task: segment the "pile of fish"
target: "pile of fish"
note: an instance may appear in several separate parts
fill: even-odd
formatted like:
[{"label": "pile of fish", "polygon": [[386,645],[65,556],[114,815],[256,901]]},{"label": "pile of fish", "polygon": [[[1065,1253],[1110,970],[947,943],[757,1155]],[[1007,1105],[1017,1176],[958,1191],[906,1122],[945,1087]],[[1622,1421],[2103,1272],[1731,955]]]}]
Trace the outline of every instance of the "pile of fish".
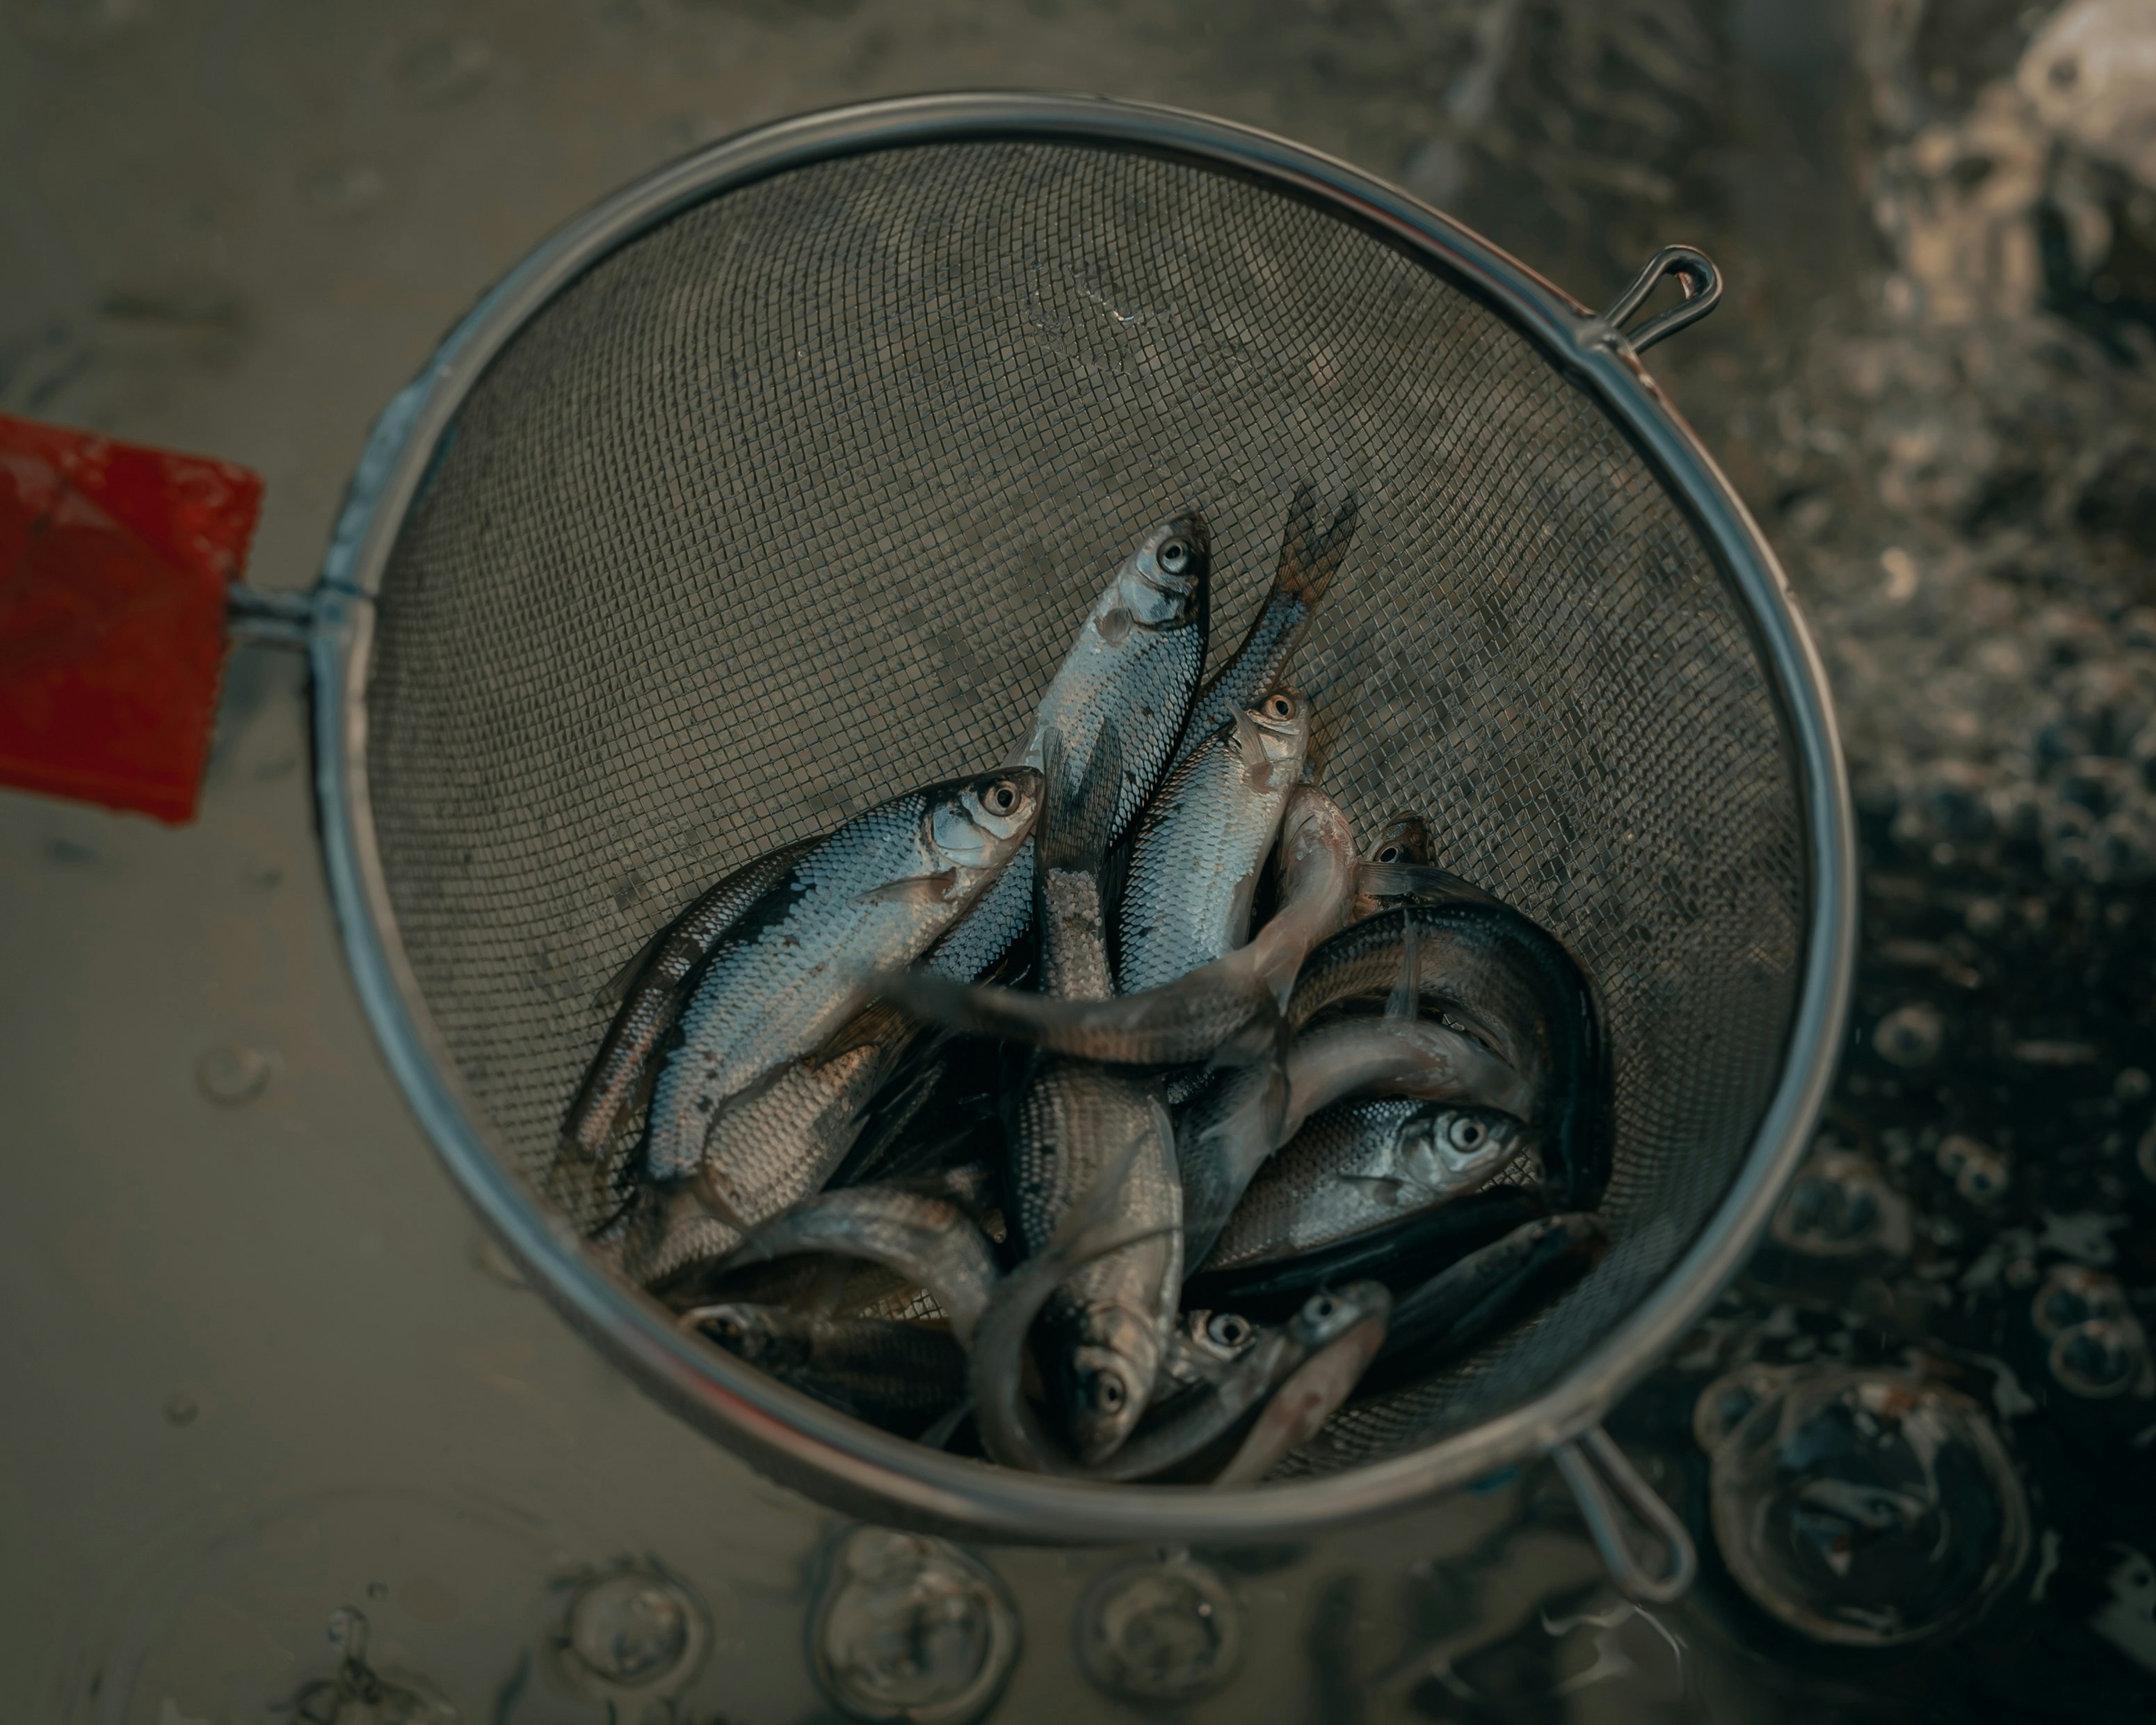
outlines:
[{"label": "pile of fish", "polygon": [[902,1435],[1034,1471],[1112,1481],[1255,1481],[1350,1399],[1414,1381],[1522,1318],[1594,1258],[1610,1158],[1612,1066],[1596,989],[1561,943],[1529,918],[1436,865],[1424,821],[1396,815],[1358,856],[1347,815],[1316,782],[1308,702],[1284,680],[1293,650],[1353,542],[1360,510],[1352,493],[1322,530],[1309,487],[1292,504],[1273,585],[1240,647],[1206,680],[1210,552],[1205,522],[1188,510],[1148,531],[1094,603],[1009,768],[919,788],[740,867],[690,905],[602,994],[616,1015],[564,1117],[556,1191],[605,1214],[593,1246],[677,1313],[681,1326],[800,1391]]}]

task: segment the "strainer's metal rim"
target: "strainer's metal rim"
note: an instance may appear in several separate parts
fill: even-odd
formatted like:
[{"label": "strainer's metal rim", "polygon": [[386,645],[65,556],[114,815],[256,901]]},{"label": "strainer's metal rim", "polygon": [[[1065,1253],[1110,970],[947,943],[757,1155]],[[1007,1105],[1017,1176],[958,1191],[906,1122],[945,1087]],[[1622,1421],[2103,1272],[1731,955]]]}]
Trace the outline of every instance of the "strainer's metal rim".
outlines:
[{"label": "strainer's metal rim", "polygon": [[[880,101],[806,115],[721,141],[661,168],[567,224],[483,297],[376,422],[337,522],[317,586],[312,640],[317,797],[331,893],[359,994],[398,1081],[454,1178],[537,1288],[660,1400],[808,1493],[876,1517],[978,1538],[1087,1543],[1291,1538],[1386,1513],[1554,1447],[1593,1426],[1713,1300],[1748,1252],[1807,1143],[1845,1034],[1853,969],[1856,867],[1849,797],[1825,675],[1775,559],[1733,490],[1618,333],[1532,271],[1456,223],[1346,164],[1251,128],[1166,109],[1085,96],[973,92]],[[1778,1086],[1735,1178],[1698,1240],[1620,1324],[1531,1401],[1424,1449],[1321,1478],[1219,1493],[1189,1487],[1125,1488],[1046,1479],[949,1457],[859,1424],[678,1334],[660,1308],[608,1278],[500,1150],[432,1019],[400,939],[374,834],[367,784],[366,694],[377,592],[394,541],[457,408],[496,353],[538,309],[594,262],[683,208],[775,172],[865,150],[1002,136],[1135,148],[1230,168],[1330,207],[1415,253],[1510,319],[1553,363],[1590,388],[1687,507],[1741,601],[1789,730],[1804,809],[1810,912],[1797,1008]]]}]

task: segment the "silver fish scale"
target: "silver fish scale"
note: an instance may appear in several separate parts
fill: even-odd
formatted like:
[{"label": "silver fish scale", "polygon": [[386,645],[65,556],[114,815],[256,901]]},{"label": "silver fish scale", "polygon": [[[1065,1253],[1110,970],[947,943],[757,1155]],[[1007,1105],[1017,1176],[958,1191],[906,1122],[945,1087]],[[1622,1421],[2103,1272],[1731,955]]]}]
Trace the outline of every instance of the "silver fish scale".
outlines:
[{"label": "silver fish scale", "polygon": [[798,841],[760,856],[733,871],[701,896],[661,937],[639,974],[630,978],[622,1005],[565,1119],[564,1132],[586,1158],[599,1156],[646,1060],[677,1014],[682,987],[695,967],[743,911],[810,849],[811,842]]},{"label": "silver fish scale", "polygon": [[[1342,1104],[1312,1119],[1290,1145],[1276,1154],[1252,1180],[1204,1266],[1214,1271],[1312,1250],[1478,1189],[1502,1173],[1514,1158],[1511,1146],[1493,1137],[1489,1158],[1433,1186],[1424,1172],[1409,1167],[1399,1150],[1404,1126],[1431,1105],[1404,1097]],[[1398,1195],[1386,1192],[1385,1182],[1400,1183]]]},{"label": "silver fish scale", "polygon": [[1034,846],[1029,838],[1011,859],[993,883],[938,942],[922,965],[929,973],[968,983],[979,978],[1007,953],[1029,927],[1032,911]]},{"label": "silver fish scale", "polygon": [[1200,675],[1205,649],[1205,632],[1191,624],[1154,632],[1137,628],[1118,651],[1088,654],[1075,651],[1061,668],[1040,710],[1039,735],[1060,737],[1065,751],[1063,773],[1070,783],[1081,782],[1109,725],[1114,725],[1123,780],[1116,801],[1109,842],[1120,838],[1155,788],[1168,765]]},{"label": "silver fish scale", "polygon": [[792,1387],[873,1423],[902,1430],[916,1430],[949,1409],[965,1392],[965,1354],[948,1332],[887,1318],[812,1316],[783,1307],[737,1306],[731,1308],[747,1332],[732,1345],[715,1337],[716,1343]]},{"label": "silver fish scale", "polygon": [[[1086,1062],[1044,1055],[1022,1094],[1011,1135],[1007,1199],[1027,1251],[1039,1251],[1070,1209],[1135,1141],[1143,1143],[1119,1183],[1116,1206],[1103,1231],[1163,1227],[1165,1235],[1113,1252],[1084,1266],[1058,1287],[1044,1310],[1053,1328],[1084,1332],[1087,1312],[1112,1306],[1146,1318],[1162,1353],[1176,1312],[1182,1279],[1181,1196],[1172,1132],[1150,1081],[1115,1075]],[[1132,1387],[1141,1402],[1151,1388],[1149,1380]]]},{"label": "silver fish scale", "polygon": [[1134,844],[1119,917],[1118,980],[1122,993],[1132,993],[1173,982],[1240,945],[1247,936],[1250,897],[1295,779],[1293,766],[1268,772],[1270,762],[1245,758],[1246,734],[1241,728],[1222,728],[1177,768],[1147,809]]},{"label": "silver fish scale", "polygon": [[[753,1227],[817,1191],[844,1156],[860,1129],[863,1107],[911,1039],[911,1029],[895,1012],[871,1008],[883,1024],[878,1033],[824,1061],[790,1063],[771,1083],[722,1114],[706,1150],[706,1182],[729,1217]],[[647,1283],[701,1260],[721,1256],[741,1244],[742,1230],[710,1209],[693,1188],[648,1192],[595,1243],[628,1277]]]},{"label": "silver fish scale", "polygon": [[[706,1138],[721,1107],[767,1072],[817,1046],[840,1022],[860,968],[908,963],[956,919],[963,903],[864,901],[862,894],[895,881],[936,873],[947,865],[933,848],[925,824],[930,798],[916,791],[893,799],[841,827],[767,895],[715,954],[680,1021],[681,1044],[670,1056],[655,1089],[645,1133],[644,1172],[655,1178],[680,1178],[693,1173],[705,1158]],[[766,923],[756,920],[776,894],[791,891],[794,900]]]}]

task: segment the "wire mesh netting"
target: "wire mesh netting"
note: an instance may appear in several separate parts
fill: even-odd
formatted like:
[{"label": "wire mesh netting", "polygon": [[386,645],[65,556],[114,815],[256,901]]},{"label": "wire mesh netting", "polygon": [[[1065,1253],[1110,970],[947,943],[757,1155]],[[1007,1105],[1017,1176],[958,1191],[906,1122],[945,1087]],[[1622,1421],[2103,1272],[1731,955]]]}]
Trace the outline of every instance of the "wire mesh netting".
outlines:
[{"label": "wire mesh netting", "polygon": [[431,1015],[504,1155],[536,1180],[607,1016],[593,993],[677,907],[737,862],[919,784],[1005,760],[1106,576],[1144,527],[1187,501],[1204,509],[1215,545],[1214,654],[1230,649],[1266,585],[1291,493],[1363,494],[1364,526],[1297,660],[1324,782],[1364,831],[1397,808],[1428,814],[1446,865],[1495,890],[1562,936],[1604,988],[1617,1061],[1617,1170],[1601,1210],[1612,1250],[1571,1292],[1460,1367],[1337,1421],[1291,1466],[1323,1471],[1430,1440],[1516,1405],[1550,1383],[1635,1305],[1702,1230],[1743,1160],[1774,1084],[1799,984],[1804,850],[1794,769],[1742,610],[1685,512],[1601,406],[1497,313],[1342,214],[1250,180],[1172,158],[1086,144],[1008,141],[907,145],[794,167],[690,208],[617,250],[544,306],[473,388],[383,578],[367,701],[372,815],[398,930]]}]

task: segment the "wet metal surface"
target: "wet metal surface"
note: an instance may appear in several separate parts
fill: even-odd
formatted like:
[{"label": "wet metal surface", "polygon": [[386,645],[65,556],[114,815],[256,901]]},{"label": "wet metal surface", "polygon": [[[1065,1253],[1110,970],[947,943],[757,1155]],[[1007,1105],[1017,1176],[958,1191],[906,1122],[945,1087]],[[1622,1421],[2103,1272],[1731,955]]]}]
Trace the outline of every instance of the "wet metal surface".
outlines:
[{"label": "wet metal surface", "polygon": [[[184,0],[5,0],[0,39],[0,408],[234,458],[269,480],[254,579],[303,587],[368,419],[473,297],[551,226],[670,154],[783,112],[868,95],[972,84],[1095,89],[1197,107],[1279,130],[1402,182],[1599,304],[1662,242],[1701,245],[1730,282],[1723,308],[1651,357],[1781,551],[1834,675],[1866,829],[1866,935],[1854,1037],[1822,1141],[1743,1281],[1612,1425],[1701,1541],[1702,1578],[1686,1602],[1641,1610],[1617,1599],[1553,1470],[1512,1471],[1409,1517],[1297,1548],[1206,1552],[881,1553],[899,1590],[850,1600],[849,1670],[888,1710],[953,1693],[1003,1717],[1344,1720],[2146,1717],[2156,1707],[2156,1019],[2149,1008],[2156,839],[2155,185],[2148,181],[2146,8],[1865,0],[1813,8],[1760,0],[1260,0],[1243,7],[656,0],[285,8]],[[831,1664],[808,1633],[849,1536],[637,1399],[483,1245],[383,1070],[343,973],[314,848],[296,662],[254,645],[235,652],[201,823],[178,832],[14,795],[0,798],[0,1085],[16,1187],[5,1209],[0,1667],[21,1716],[193,1725],[281,1718],[766,1722],[831,1717]]]}]

